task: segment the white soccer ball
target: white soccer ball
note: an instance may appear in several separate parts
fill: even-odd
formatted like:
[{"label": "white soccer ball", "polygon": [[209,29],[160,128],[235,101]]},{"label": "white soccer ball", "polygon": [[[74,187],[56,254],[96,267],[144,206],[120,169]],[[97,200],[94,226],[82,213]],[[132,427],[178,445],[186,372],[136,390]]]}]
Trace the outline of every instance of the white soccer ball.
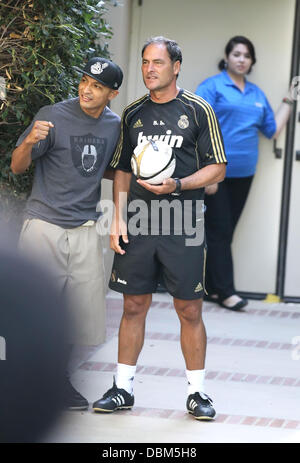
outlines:
[{"label": "white soccer ball", "polygon": [[132,171],[136,177],[149,183],[157,185],[162,183],[164,179],[170,178],[174,172],[176,164],[176,160],[175,155],[171,147],[166,142],[158,140],[159,141],[147,140],[137,146],[134,150],[134,154],[132,155],[131,162]]}]

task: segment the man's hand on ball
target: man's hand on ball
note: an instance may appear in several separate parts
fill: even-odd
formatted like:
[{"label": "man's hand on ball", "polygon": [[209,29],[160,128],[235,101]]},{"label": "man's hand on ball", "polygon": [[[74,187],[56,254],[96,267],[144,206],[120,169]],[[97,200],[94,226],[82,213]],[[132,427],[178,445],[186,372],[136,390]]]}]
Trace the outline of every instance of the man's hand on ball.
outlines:
[{"label": "man's hand on ball", "polygon": [[174,179],[173,178],[169,178],[164,180],[162,184],[158,185],[153,185],[147,182],[143,181],[139,179],[137,181],[141,186],[157,195],[168,194],[174,192],[176,187],[176,183]]}]

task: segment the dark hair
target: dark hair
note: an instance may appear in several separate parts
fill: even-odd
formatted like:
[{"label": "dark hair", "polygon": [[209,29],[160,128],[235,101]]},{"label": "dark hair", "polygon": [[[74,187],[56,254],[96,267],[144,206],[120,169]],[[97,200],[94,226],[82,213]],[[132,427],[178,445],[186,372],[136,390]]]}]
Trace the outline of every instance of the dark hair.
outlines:
[{"label": "dark hair", "polygon": [[173,63],[177,62],[178,60],[181,64],[182,62],[182,53],[180,48],[176,42],[175,41],[162,36],[158,36],[156,37],[152,37],[147,40],[144,45],[142,49],[142,57],[147,46],[148,46],[153,43],[157,43],[164,44],[166,47],[170,58]]},{"label": "dark hair", "polygon": [[[251,66],[248,72],[249,75],[250,71],[251,73],[252,67],[256,62],[256,58],[254,45],[253,44],[250,40],[243,36],[235,36],[229,40],[225,48],[225,54],[228,58],[228,56],[236,45],[240,44],[244,44],[248,49],[252,62]],[[226,69],[225,60],[223,59],[218,63],[218,68],[221,70]]]}]

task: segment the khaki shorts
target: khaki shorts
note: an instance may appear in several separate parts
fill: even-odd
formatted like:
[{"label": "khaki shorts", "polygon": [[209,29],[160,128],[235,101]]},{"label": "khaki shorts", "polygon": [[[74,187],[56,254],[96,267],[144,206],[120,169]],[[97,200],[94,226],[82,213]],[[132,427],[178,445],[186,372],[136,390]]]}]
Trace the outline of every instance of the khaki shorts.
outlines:
[{"label": "khaki shorts", "polygon": [[70,312],[70,326],[68,342],[79,345],[97,345],[105,341],[105,318],[106,313],[105,300],[105,292],[106,288],[101,235],[97,234],[95,221],[72,229],[65,229],[39,219],[29,219],[24,222],[19,241],[19,250],[42,263],[53,275],[59,289],[62,293],[66,294],[69,300]]}]

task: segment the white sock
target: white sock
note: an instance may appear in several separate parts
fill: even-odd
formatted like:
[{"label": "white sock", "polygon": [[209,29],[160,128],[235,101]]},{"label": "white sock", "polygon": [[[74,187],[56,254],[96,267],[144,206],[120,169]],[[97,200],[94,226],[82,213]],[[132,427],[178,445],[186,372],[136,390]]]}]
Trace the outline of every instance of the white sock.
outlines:
[{"label": "white sock", "polygon": [[201,369],[203,370],[186,370],[186,374],[188,382],[188,395],[193,394],[196,392],[205,392],[204,384],[205,370],[206,369]]},{"label": "white sock", "polygon": [[120,388],[125,389],[128,393],[132,394],[133,392],[133,382],[136,370],[136,365],[132,366],[133,365],[129,365],[118,363],[117,366],[116,384],[118,388]]}]

